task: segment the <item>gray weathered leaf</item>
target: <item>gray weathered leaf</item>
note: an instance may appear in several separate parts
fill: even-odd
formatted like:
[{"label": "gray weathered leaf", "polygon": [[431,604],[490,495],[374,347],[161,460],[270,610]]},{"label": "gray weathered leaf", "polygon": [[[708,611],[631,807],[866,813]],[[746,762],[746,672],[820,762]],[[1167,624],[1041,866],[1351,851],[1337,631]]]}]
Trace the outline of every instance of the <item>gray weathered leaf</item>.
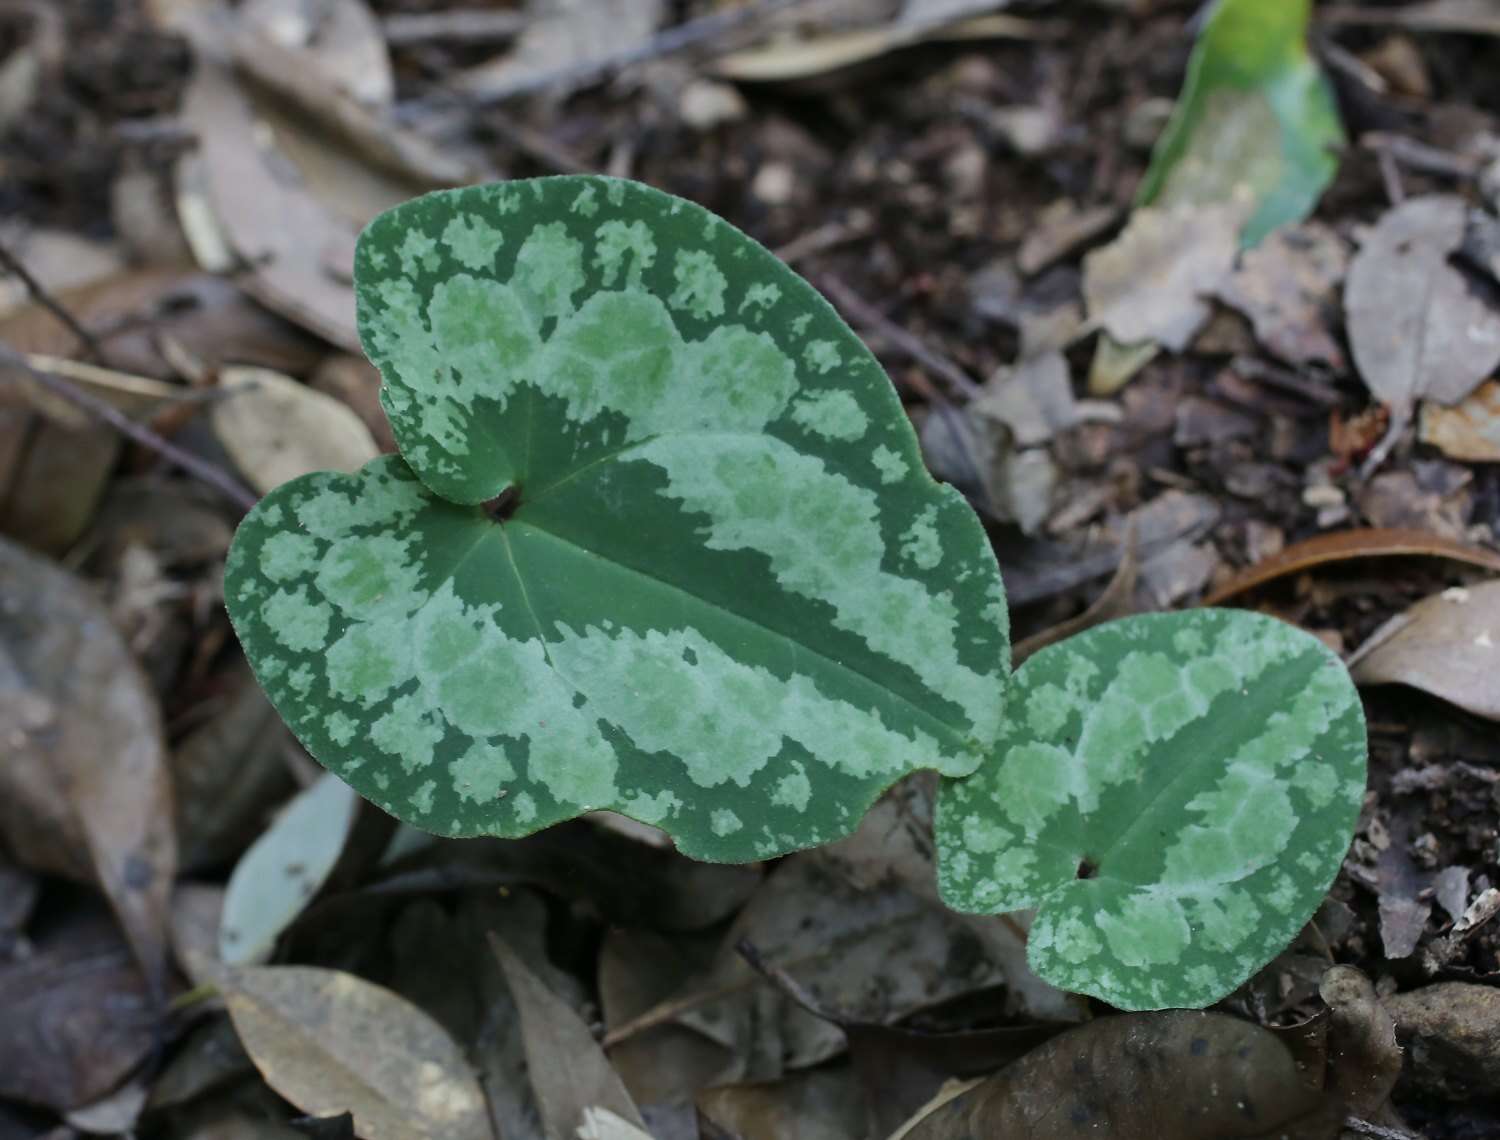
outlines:
[{"label": "gray weathered leaf", "polygon": [[1449,405],[1465,398],[1500,362],[1500,310],[1478,292],[1448,258],[1462,244],[1467,207],[1459,197],[1433,195],[1411,199],[1392,209],[1378,222],[1351,263],[1343,297],[1354,361],[1371,392],[1391,406],[1394,415],[1405,423],[1417,399],[1428,398]]},{"label": "gray weathered leaf", "polygon": [[1351,659],[1351,674],[1359,684],[1402,683],[1427,691],[1479,716],[1500,721],[1500,685],[1495,681],[1500,668],[1500,578],[1466,588],[1453,588],[1424,599],[1376,633]]},{"label": "gray weathered leaf", "polygon": [[230,966],[265,962],[279,935],[315,895],[332,872],[352,830],[360,802],[358,795],[334,774],[328,772],[292,800],[264,834],[245,853],[230,876],[219,933],[219,958]]},{"label": "gray weathered leaf", "polygon": [[1123,346],[1152,341],[1173,351],[1182,352],[1212,312],[1208,298],[1233,268],[1241,226],[1248,211],[1248,203],[1235,199],[1201,206],[1187,203],[1168,208],[1144,207],[1137,209],[1118,238],[1084,258],[1084,291],[1090,318]]},{"label": "gray weathered leaf", "polygon": [[0,832],[20,862],[40,870],[97,883],[109,900],[155,993],[164,987],[168,896],[177,865],[172,803],[156,698],[105,611],[75,578],[48,561],[0,539],[0,732],[8,751],[0,770]]}]

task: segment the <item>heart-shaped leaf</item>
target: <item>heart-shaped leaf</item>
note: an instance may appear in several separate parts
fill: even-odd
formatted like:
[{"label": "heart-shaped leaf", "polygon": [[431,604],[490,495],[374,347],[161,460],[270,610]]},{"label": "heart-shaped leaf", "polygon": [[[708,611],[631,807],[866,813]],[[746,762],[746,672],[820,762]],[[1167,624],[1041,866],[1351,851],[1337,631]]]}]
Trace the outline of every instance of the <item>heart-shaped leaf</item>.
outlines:
[{"label": "heart-shaped leaf", "polygon": [[1239,610],[1139,615],[1096,628],[1034,654],[1013,678],[1006,695],[1006,719],[995,755],[971,778],[943,783],[936,815],[940,891],[947,904],[973,913],[1040,907],[1029,941],[1029,960],[1038,974],[1063,989],[1088,993],[1127,1010],[1209,1004],[1229,993],[1288,944],[1320,903],[1344,856],[1364,791],[1366,742],[1362,709],[1346,669],[1318,639],[1273,619]]},{"label": "heart-shaped leaf", "polygon": [[764,857],[846,835],[882,788],[916,767],[966,775],[997,738],[1008,652],[1006,608],[994,556],[963,498],[924,473],[913,434],[881,367],[825,301],[762,247],[701,208],[634,183],[582,175],[430,194],[379,217],[362,236],[355,265],[360,326],[403,457],[376,459],[356,475],[313,474],[275,489],[240,526],[225,574],[228,609],[262,685],[309,751],[369,798],[407,821],[440,834],[518,836],[590,809],[609,808],[667,829],[691,856],[730,861]]}]

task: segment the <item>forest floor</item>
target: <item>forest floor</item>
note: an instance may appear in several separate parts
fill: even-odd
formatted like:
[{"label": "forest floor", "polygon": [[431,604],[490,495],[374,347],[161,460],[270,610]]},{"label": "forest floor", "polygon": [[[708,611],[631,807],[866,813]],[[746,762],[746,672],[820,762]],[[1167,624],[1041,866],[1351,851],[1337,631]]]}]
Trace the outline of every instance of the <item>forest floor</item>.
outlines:
[{"label": "forest floor", "polygon": [[[211,1140],[354,1135],[385,1137],[625,1136],[632,1119],[656,1137],[884,1138],[951,1079],[981,1076],[1032,1053],[1025,1098],[1081,1098],[1060,1057],[1034,1052],[1064,1027],[1114,1015],[1031,976],[1015,921],[959,919],[932,902],[929,783],[899,785],[849,842],[760,866],[697,866],[617,818],[576,821],[518,842],[426,840],[352,802],[306,796],[319,775],[255,686],[223,612],[220,579],[232,531],[253,494],[305,470],[356,464],[393,444],[355,335],[347,266],[354,233],[379,210],[425,190],[477,180],[594,171],[630,177],[704,204],[773,250],[829,297],[887,368],[937,474],[966,492],[994,542],[1023,652],[1087,622],[1208,602],[1269,612],[1315,634],[1351,662],[1370,724],[1370,787],[1344,869],[1298,943],[1217,1008],[1286,1042],[1310,1087],[1343,1089],[1350,1119],[1286,1134],[1458,1139],[1500,1136],[1500,676],[1489,660],[1500,625],[1500,386],[1492,359],[1457,393],[1430,374],[1388,378],[1345,306],[1349,269],[1398,206],[1439,195],[1462,221],[1449,238],[1426,233],[1455,298],[1391,318],[1410,336],[1444,338],[1462,305],[1473,336],[1442,367],[1461,374],[1500,332],[1500,21],[1486,2],[1322,4],[1311,42],[1336,91],[1349,142],[1312,218],[1272,237],[1213,287],[1198,328],[1123,380],[1101,372],[1085,299],[1085,259],[1117,241],[1184,78],[1197,6],[1170,0],[972,5],[860,0],[709,6],[697,0],[539,0],[524,11],[468,0],[15,0],[0,6],[0,255],[0,730],[32,759],[0,764],[0,1138],[93,1134]],[[1258,1136],[1192,1123],[1204,1097],[1165,1067],[1101,1077],[1097,1108],[1116,1137]],[[228,878],[260,837],[266,900],[233,903],[275,966],[318,966],[228,988],[213,982]],[[486,1112],[459,1125],[408,1089],[414,1058],[434,1058],[442,1090],[483,1089]],[[1353,966],[1357,999],[1325,1002],[1327,969]],[[1146,298],[1171,269],[1148,258],[1128,267]],[[487,935],[526,964],[502,971]]]}]

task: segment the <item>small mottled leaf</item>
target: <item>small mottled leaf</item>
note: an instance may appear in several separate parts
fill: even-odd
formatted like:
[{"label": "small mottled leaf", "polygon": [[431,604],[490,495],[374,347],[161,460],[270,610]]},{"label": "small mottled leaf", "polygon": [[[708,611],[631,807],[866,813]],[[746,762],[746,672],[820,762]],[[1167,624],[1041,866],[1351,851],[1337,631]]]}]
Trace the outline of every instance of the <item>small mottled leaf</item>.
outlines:
[{"label": "small mottled leaf", "polygon": [[585,175],[430,194],[379,217],[362,236],[356,264],[361,334],[385,381],[382,397],[404,458],[378,458],[356,475],[314,474],[278,488],[241,525],[226,569],[227,606],[260,682],[311,753],[387,811],[437,834],[520,836],[590,809],[610,809],[666,829],[691,856],[730,861],[765,857],[846,835],[884,786],[922,766],[959,776],[973,770],[996,736],[1008,651],[1006,606],[993,553],[962,496],[927,476],[909,425],[880,366],[824,300],[764,249],[702,208],[633,183]]},{"label": "small mottled leaf", "polygon": [[1006,694],[1006,729],[992,759],[971,778],[943,783],[936,818],[940,892],[951,907],[980,913],[1040,907],[1029,941],[1029,961],[1051,983],[1131,1009],[1208,1005],[1234,989],[1287,945],[1321,902],[1346,850],[1365,786],[1365,735],[1362,708],[1342,663],[1317,639],[1269,617],[1238,611],[1201,610],[1186,613],[1143,615],[1101,626],[1038,652],[1019,670]]},{"label": "small mottled leaf", "polygon": [[1166,205],[1223,203],[1247,190],[1256,206],[1240,234],[1242,246],[1253,246],[1274,229],[1306,218],[1337,170],[1336,149],[1345,142],[1332,90],[1306,46],[1311,0],[1219,0],[1212,10],[1196,43],[1177,108],[1156,148],[1138,197],[1140,204]]}]

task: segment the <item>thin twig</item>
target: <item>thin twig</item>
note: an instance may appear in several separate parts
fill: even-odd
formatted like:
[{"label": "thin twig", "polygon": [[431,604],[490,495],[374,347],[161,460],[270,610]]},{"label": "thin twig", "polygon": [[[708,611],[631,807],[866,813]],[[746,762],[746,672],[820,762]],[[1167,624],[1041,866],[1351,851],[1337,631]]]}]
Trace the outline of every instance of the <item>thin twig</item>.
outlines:
[{"label": "thin twig", "polygon": [[242,510],[250,510],[259,498],[223,469],[183,450],[150,428],[132,419],[108,403],[90,394],[65,377],[36,368],[21,354],[9,345],[0,341],[0,363],[21,370],[51,392],[110,426],[135,442],[155,452],[201,481],[215,488]]},{"label": "thin twig", "polygon": [[103,363],[105,358],[102,346],[90,331],[34,277],[21,261],[4,244],[0,242],[0,265],[8,272],[19,278],[33,299],[50,313],[80,340],[90,358],[97,363]]},{"label": "thin twig", "polygon": [[519,12],[508,10],[474,9],[459,9],[444,11],[396,14],[385,18],[383,28],[388,44],[392,47],[403,47],[440,40],[467,43],[512,39],[526,28],[530,18]]},{"label": "thin twig", "polygon": [[908,357],[943,380],[966,397],[973,398],[981,392],[981,387],[952,361],[888,318],[837,276],[823,273],[818,279],[819,286],[854,322],[878,333]]}]

